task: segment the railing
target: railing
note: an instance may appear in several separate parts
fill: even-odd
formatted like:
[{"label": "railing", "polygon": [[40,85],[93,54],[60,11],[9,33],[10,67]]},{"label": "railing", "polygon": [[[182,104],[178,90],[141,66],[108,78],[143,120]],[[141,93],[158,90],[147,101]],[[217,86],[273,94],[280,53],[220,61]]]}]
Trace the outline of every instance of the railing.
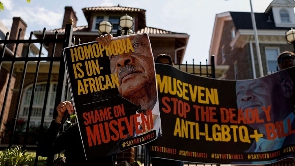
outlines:
[{"label": "railing", "polygon": [[182,71],[184,71],[188,73],[200,76],[208,77],[213,78],[215,78],[215,67],[214,56],[211,56],[211,64],[208,64],[207,58],[205,64],[201,64],[201,61],[198,65],[194,63],[194,59],[191,61],[193,62],[192,64],[188,64],[187,61],[185,64],[181,64],[175,65],[175,67]]},{"label": "railing", "polygon": [[[60,92],[65,91],[64,76],[64,63],[62,55],[55,57],[55,49],[57,44],[62,44],[64,48],[71,45],[70,39],[72,38],[72,24],[67,24],[65,33],[60,37],[56,31],[54,38],[45,38],[45,27],[43,31],[43,39],[32,39],[33,35],[32,31],[28,40],[21,40],[20,35],[23,29],[19,29],[17,40],[8,40],[8,34],[7,32],[5,40],[0,40],[0,93],[1,91],[0,100],[1,105],[0,110],[0,148],[3,149],[9,148],[20,144],[24,150],[32,150],[36,152],[36,144],[38,141],[40,136],[44,130],[45,113],[52,101],[48,97],[49,90],[52,80],[58,82],[55,92]],[[44,86],[45,84],[44,94],[41,102],[38,102],[41,106],[37,114],[33,106],[37,100],[38,94],[37,86],[41,81]],[[49,43],[53,45],[52,54],[45,57],[42,56],[43,48],[43,43]],[[30,46],[34,44],[40,45],[39,49],[38,56],[34,57],[30,57]],[[17,50],[21,48],[25,42],[28,48],[26,54],[17,55]],[[55,93],[55,100],[53,108],[55,108],[62,98],[62,93]],[[24,98],[25,88],[30,84],[32,93]],[[21,103],[25,100],[27,101],[26,109],[21,111]],[[32,119],[37,117],[39,126],[32,125]],[[59,67],[59,72],[56,72],[55,67]],[[25,119],[19,119],[20,115],[25,117]],[[36,156],[35,166],[38,161]],[[53,114],[49,114],[51,120]],[[34,138],[33,142],[29,142]]]}]

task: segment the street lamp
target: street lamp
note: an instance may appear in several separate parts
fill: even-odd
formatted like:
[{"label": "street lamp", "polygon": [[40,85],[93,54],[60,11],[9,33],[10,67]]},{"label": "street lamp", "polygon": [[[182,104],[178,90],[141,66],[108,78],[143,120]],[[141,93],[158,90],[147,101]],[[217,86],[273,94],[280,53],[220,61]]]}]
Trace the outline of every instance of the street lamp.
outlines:
[{"label": "street lamp", "polygon": [[293,52],[295,52],[295,31],[292,27],[290,30],[286,31],[285,36],[286,39],[288,44],[293,44]]},{"label": "street lamp", "polygon": [[106,21],[101,21],[99,24],[98,30],[100,34],[107,34],[111,33],[112,29],[112,24],[110,22]]},{"label": "street lamp", "polygon": [[121,27],[123,31],[122,33],[125,35],[129,34],[128,33],[128,32],[132,32],[131,28],[133,25],[133,18],[130,16],[126,14],[127,15],[122,16],[120,19],[120,27]]}]

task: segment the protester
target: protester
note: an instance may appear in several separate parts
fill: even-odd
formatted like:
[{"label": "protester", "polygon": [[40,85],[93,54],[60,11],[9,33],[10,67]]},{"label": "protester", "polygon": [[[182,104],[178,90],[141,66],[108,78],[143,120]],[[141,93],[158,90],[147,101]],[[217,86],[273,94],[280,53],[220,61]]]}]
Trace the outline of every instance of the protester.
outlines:
[{"label": "protester", "polygon": [[91,166],[115,166],[115,156],[112,155],[90,160],[86,160],[79,130],[77,123],[73,124],[64,131],[59,134],[60,129],[63,124],[60,123],[67,111],[71,115],[74,111],[71,101],[64,101],[59,104],[56,109],[58,114],[56,118],[52,121],[50,126],[38,143],[38,155],[46,157],[50,157],[63,151],[65,151],[66,162],[66,166],[80,165]]},{"label": "protester", "polygon": [[[295,130],[295,123],[294,119],[295,117],[293,112],[294,108],[292,101],[293,88],[294,88],[293,82],[287,70],[284,70],[273,74],[259,79],[247,80],[237,80],[236,85],[237,103],[238,109],[244,111],[245,116],[255,119],[255,123],[249,123],[248,125],[263,135],[257,142],[255,140],[252,145],[246,152],[264,152],[276,150],[291,144],[295,144],[295,134],[288,130]],[[274,134],[269,132],[272,131],[270,127],[276,128],[277,126],[275,124],[281,122],[284,127],[282,132],[282,128],[274,130],[281,133]],[[282,136],[281,132],[288,133],[287,135]],[[260,119],[261,121],[257,120]]]},{"label": "protester", "polygon": [[294,58],[295,60],[295,54],[293,52],[289,51],[285,51],[281,53],[280,53],[277,59],[278,65],[280,69],[281,70],[291,67],[295,65]]},{"label": "protester", "polygon": [[167,64],[173,66],[174,65],[172,61],[171,56],[166,54],[159,54],[155,59],[155,63]]}]

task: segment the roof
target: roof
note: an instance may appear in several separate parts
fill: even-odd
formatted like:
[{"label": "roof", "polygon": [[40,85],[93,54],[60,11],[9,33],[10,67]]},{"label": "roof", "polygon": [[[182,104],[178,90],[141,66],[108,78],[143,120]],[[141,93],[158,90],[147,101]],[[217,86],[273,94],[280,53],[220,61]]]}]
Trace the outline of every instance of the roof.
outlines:
[{"label": "roof", "polygon": [[[138,30],[134,33],[144,33],[156,35],[161,34],[178,34],[189,35],[186,33],[182,33],[174,32],[158,28],[152,27],[147,27],[145,21],[145,14],[146,10],[144,9],[131,7],[127,7],[121,6],[119,4],[116,6],[106,6],[88,7],[82,8],[82,10],[86,18],[87,19],[92,13],[99,12],[120,12],[129,13],[136,12],[139,16],[140,21],[141,19],[141,25],[138,25]],[[73,32],[90,32],[87,25],[83,26],[79,26],[73,27]],[[46,33],[53,33],[57,32],[59,33],[63,33],[65,32],[65,28],[56,28],[58,29],[46,30]],[[40,30],[41,31],[33,31],[36,33],[44,32]]]},{"label": "roof", "polygon": [[130,7],[124,7],[119,5],[117,6],[104,6],[92,7],[88,7],[82,8],[82,10],[84,13],[88,11],[115,11],[130,12],[146,12],[146,10],[138,8]]},{"label": "roof", "polygon": [[[176,44],[176,48],[177,48],[181,49],[177,51],[176,50],[178,59],[181,59],[178,61],[182,61],[184,56],[189,37],[190,36],[186,33],[182,33],[174,32],[162,29],[151,27],[145,27],[135,32],[135,34],[144,33],[151,35],[150,37],[154,37],[156,38],[160,37],[175,38]],[[78,27],[73,27],[73,35],[74,35],[79,38],[81,36],[90,36],[95,34],[95,32],[98,36],[98,33],[94,31],[88,31],[88,26],[76,26]],[[65,28],[57,28],[59,29],[47,30],[45,31],[46,35],[46,36],[55,34],[55,32],[61,33],[65,33]],[[37,31],[34,31],[34,36],[35,34],[36,38],[40,38],[42,35],[43,31],[39,31],[41,30]]]},{"label": "roof", "polygon": [[101,12],[122,12],[122,13],[130,15],[132,13],[137,13],[138,17],[138,29],[144,28],[146,25],[146,16],[145,14],[146,10],[138,8],[131,7],[127,7],[121,6],[119,4],[116,6],[106,6],[88,7],[82,8],[82,10],[87,21],[89,22],[91,20],[88,20],[92,17],[92,13]]},{"label": "roof", "polygon": [[[265,13],[254,13],[256,22],[256,28],[262,30],[286,30],[291,28],[285,27],[276,27],[273,18],[273,16]],[[231,16],[235,26],[237,30],[242,29],[253,29],[252,24],[251,13],[249,12],[229,12]]]},{"label": "roof", "polygon": [[[188,35],[186,33],[182,33],[174,32],[158,28],[150,27],[146,27],[142,29],[141,29],[136,32],[136,34],[142,33],[153,34],[184,34]],[[88,27],[89,26],[76,26],[78,27],[73,27],[73,31],[74,33],[77,32],[89,32]],[[63,33],[65,32],[65,28],[57,28],[59,29],[47,30],[46,29],[45,33],[55,33],[57,31],[59,33]],[[33,31],[36,32],[44,32],[40,30],[41,31]]]},{"label": "roof", "polygon": [[154,34],[185,34],[187,33],[182,33],[174,32],[162,29],[151,27],[146,27],[144,28],[143,28],[139,30],[136,32],[137,34],[141,33]]}]

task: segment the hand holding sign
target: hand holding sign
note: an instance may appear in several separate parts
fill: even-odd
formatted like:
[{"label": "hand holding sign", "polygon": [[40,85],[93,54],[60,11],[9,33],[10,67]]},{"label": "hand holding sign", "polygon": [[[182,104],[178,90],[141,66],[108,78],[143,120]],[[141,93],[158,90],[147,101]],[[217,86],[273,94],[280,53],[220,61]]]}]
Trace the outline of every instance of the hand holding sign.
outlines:
[{"label": "hand holding sign", "polygon": [[105,34],[107,35],[102,35],[96,38],[96,41],[103,45],[104,46],[106,46],[110,44],[113,37],[111,34]]},{"label": "hand holding sign", "polygon": [[55,118],[55,122],[58,123],[64,123],[63,119],[66,119],[63,117],[67,117],[65,116],[72,114],[74,111],[72,103],[69,101],[65,101],[63,102],[62,102],[58,105],[56,109],[57,109],[57,113],[58,113],[57,117]]}]

